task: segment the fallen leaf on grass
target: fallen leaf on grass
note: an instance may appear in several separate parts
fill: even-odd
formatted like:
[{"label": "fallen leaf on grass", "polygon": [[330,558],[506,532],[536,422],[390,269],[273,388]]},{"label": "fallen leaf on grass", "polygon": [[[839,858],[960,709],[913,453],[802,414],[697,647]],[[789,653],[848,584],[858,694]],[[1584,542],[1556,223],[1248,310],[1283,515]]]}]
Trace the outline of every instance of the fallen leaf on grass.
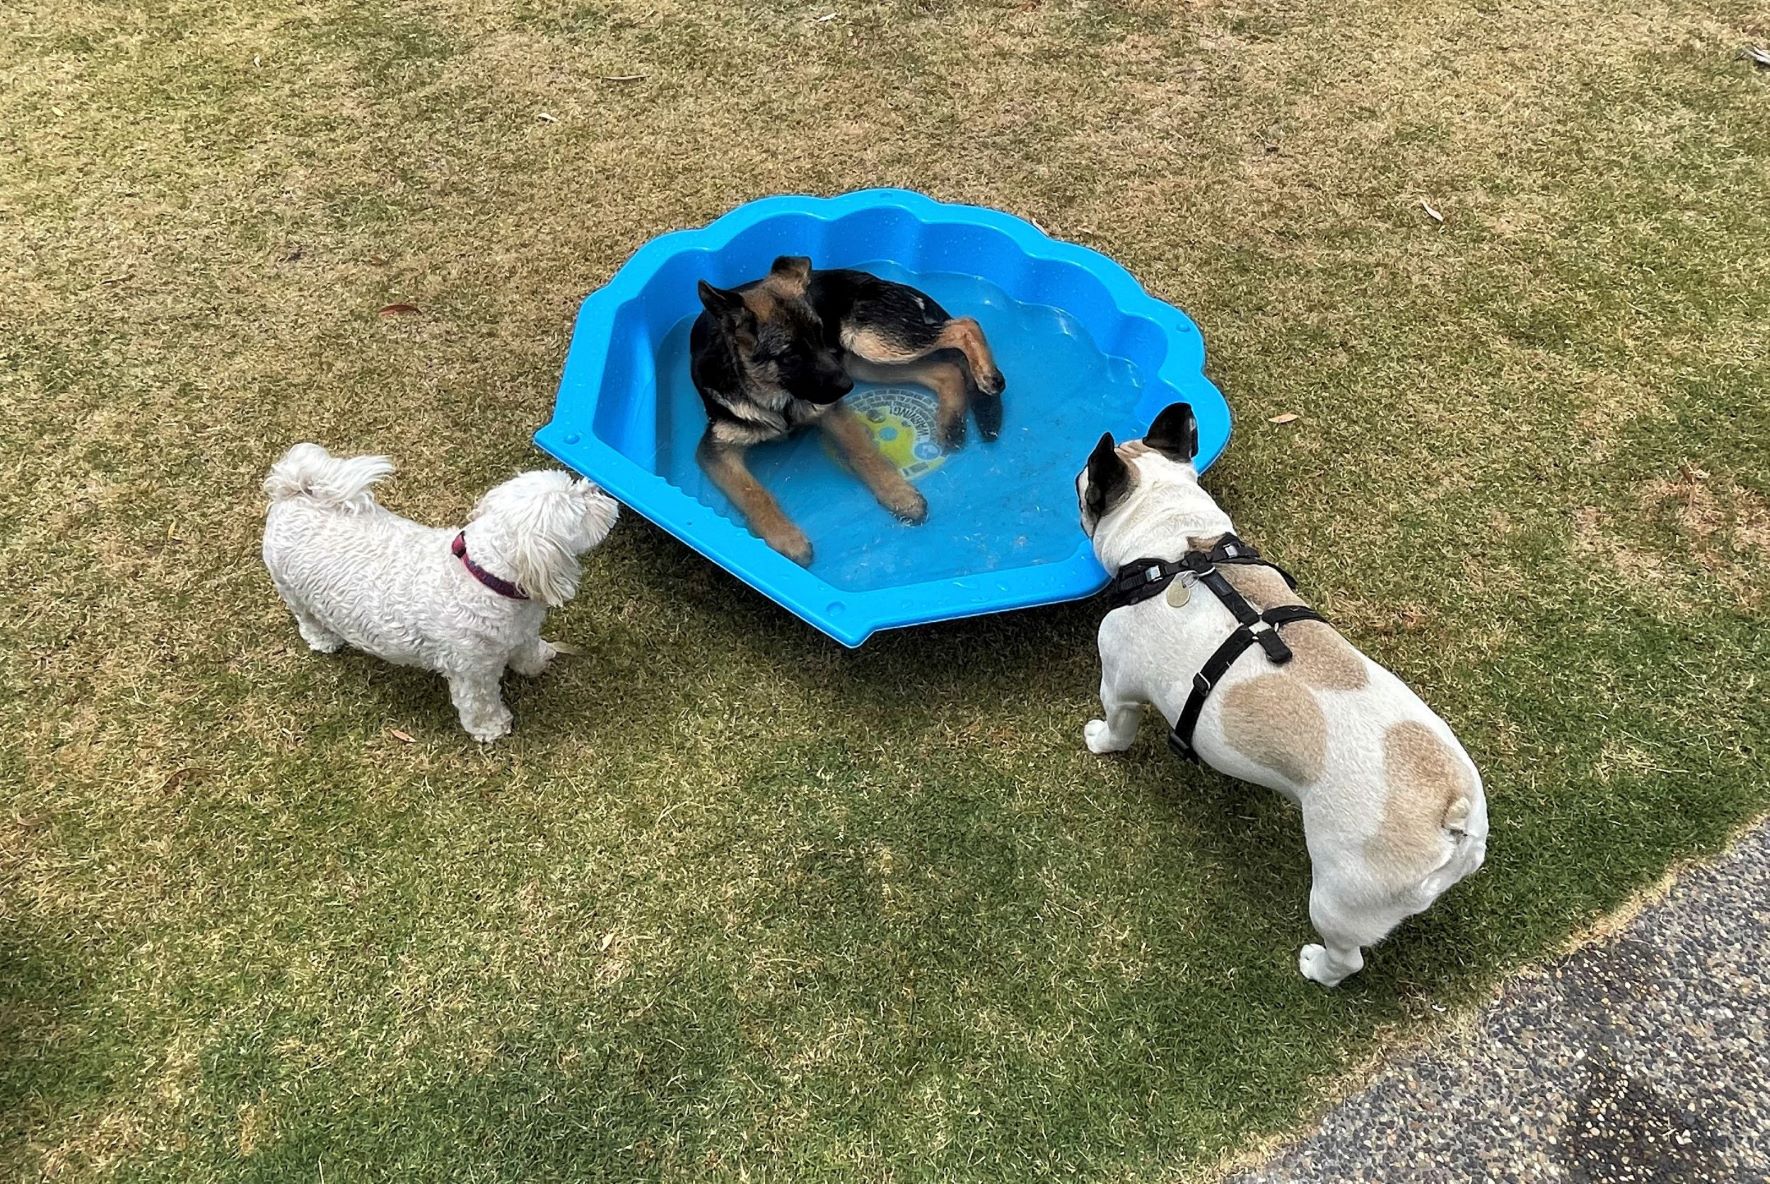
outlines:
[{"label": "fallen leaf on grass", "polygon": [[585,651],[580,645],[563,641],[549,642],[556,652],[563,655],[572,656],[582,655]]},{"label": "fallen leaf on grass", "polygon": [[1444,215],[1430,204],[1428,200],[1422,197],[1419,201],[1419,203],[1426,213],[1439,224],[1445,221]]},{"label": "fallen leaf on grass", "polygon": [[814,23],[826,23],[837,18],[840,14],[833,11],[814,18]]},{"label": "fallen leaf on grass", "polygon": [[101,281],[102,286],[114,286],[122,284],[133,278],[133,273],[126,273],[106,278]]},{"label": "fallen leaf on grass", "polygon": [[602,937],[599,944],[599,951],[606,952],[614,940],[615,934],[611,931]]},{"label": "fallen leaf on grass", "polygon": [[379,315],[383,317],[391,317],[401,315],[418,313],[420,310],[418,306],[408,303],[397,303],[384,306],[379,311]]},{"label": "fallen leaf on grass", "polygon": [[405,744],[411,744],[415,743],[415,738],[405,731],[398,729],[389,729],[389,734],[394,738]]},{"label": "fallen leaf on grass", "polygon": [[1740,50],[1736,57],[1749,60],[1759,67],[1770,67],[1770,49],[1758,46],[1749,46]]},{"label": "fallen leaf on grass", "polygon": [[1279,415],[1267,418],[1269,423],[1277,425],[1284,425],[1295,421],[1299,419],[1300,415],[1296,413],[1284,413]]},{"label": "fallen leaf on grass", "polygon": [[537,113],[537,120],[551,124],[558,122],[558,118],[546,111],[541,111]]}]

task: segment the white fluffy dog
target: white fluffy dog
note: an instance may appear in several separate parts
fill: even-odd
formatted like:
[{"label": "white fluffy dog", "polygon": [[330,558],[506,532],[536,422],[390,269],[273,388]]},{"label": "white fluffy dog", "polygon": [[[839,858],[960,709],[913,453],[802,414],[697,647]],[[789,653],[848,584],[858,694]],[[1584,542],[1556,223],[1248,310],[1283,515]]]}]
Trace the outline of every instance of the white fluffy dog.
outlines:
[{"label": "white fluffy dog", "polygon": [[262,554],[276,588],[296,619],[301,636],[313,650],[327,654],[346,644],[391,662],[434,670],[446,676],[462,726],[478,741],[491,742],[509,733],[512,718],[500,695],[500,678],[507,665],[525,676],[539,675],[557,651],[539,636],[546,609],[567,603],[578,589],[581,556],[601,543],[617,519],[618,505],[594,485],[558,471],[525,472],[485,494],[462,530],[426,527],[379,507],[370,488],[394,469],[385,456],[336,458],[316,444],[295,445],[273,467],[264,486],[270,501]]},{"label": "white fluffy dog", "polygon": [[1293,594],[1287,576],[1234,536],[1231,521],[1199,484],[1196,470],[1197,432],[1191,406],[1178,403],[1161,412],[1144,439],[1117,446],[1104,435],[1077,480],[1083,525],[1102,564],[1115,574],[1111,608],[1099,627],[1104,718],[1086,723],[1085,744],[1096,754],[1128,749],[1148,702],[1171,724],[1170,746],[1226,774],[1272,788],[1299,804],[1313,873],[1309,914],[1324,943],[1303,946],[1298,966],[1305,977],[1331,988],[1363,966],[1361,947],[1372,945],[1483,863],[1489,824],[1480,776],[1449,728],[1403,683],[1355,649]]}]

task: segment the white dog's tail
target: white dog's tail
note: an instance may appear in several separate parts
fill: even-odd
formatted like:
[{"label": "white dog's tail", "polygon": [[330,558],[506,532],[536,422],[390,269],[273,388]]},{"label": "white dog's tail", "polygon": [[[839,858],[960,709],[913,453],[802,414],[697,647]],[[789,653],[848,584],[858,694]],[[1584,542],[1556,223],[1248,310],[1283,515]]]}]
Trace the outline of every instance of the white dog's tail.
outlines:
[{"label": "white dog's tail", "polygon": [[354,513],[366,510],[374,504],[370,487],[394,471],[393,463],[385,456],[334,457],[321,446],[309,442],[294,445],[273,467],[264,483],[264,490],[272,503],[297,498],[308,498],[324,506]]}]

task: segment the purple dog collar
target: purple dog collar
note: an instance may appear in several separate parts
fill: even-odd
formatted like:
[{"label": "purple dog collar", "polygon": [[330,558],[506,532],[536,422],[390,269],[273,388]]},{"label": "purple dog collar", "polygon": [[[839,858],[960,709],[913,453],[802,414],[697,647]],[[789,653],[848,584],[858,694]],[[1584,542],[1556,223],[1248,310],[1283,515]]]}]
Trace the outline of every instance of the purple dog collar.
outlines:
[{"label": "purple dog collar", "polygon": [[451,545],[452,554],[460,560],[468,572],[483,585],[502,596],[516,600],[528,600],[528,596],[515,584],[487,571],[474,562],[467,554],[464,531],[461,531],[454,539]]}]

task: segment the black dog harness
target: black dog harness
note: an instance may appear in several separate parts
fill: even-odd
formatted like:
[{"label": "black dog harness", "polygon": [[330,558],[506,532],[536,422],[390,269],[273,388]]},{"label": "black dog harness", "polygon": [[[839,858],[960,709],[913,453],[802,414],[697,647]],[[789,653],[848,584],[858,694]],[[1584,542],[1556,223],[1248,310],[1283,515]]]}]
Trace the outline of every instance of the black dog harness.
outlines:
[{"label": "black dog harness", "polygon": [[1256,611],[1217,568],[1224,564],[1243,564],[1270,567],[1294,590],[1297,582],[1281,567],[1261,558],[1256,550],[1232,534],[1225,534],[1209,552],[1188,551],[1177,560],[1140,559],[1121,566],[1105,593],[1109,611],[1159,596],[1175,579],[1188,575],[1214,593],[1238,621],[1238,627],[1213,653],[1193,678],[1191,692],[1168,736],[1169,747],[1182,758],[1197,763],[1199,758],[1191,743],[1197,720],[1211,691],[1245,649],[1258,641],[1271,663],[1284,664],[1294,656],[1277,629],[1299,620],[1327,621],[1316,611],[1304,605],[1288,605]]}]

